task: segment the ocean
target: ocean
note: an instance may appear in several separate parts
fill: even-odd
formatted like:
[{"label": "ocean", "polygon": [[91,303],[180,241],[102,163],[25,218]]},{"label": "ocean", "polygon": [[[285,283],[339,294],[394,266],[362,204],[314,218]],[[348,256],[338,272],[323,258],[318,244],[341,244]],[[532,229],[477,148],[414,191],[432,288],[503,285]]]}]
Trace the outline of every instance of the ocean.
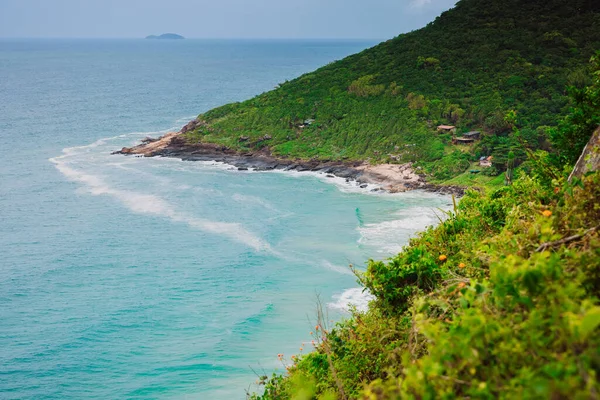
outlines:
[{"label": "ocean", "polygon": [[376,44],[368,41],[260,41],[209,40],[161,41],[127,40],[0,40],[0,399],[137,398],[244,399],[246,390],[255,391],[256,375],[284,369],[276,354],[290,355],[310,350],[310,331],[315,318],[317,297],[321,299],[332,322],[347,315],[349,304],[364,310],[370,297],[361,290],[347,265],[364,268],[366,260],[392,257],[418,231],[437,222],[442,210],[449,208],[450,198],[429,193],[375,194],[339,179],[311,173],[238,171],[226,165],[161,158],[140,158],[109,154],[144,138],[175,130],[200,113],[218,105],[246,99],[311,70]]}]

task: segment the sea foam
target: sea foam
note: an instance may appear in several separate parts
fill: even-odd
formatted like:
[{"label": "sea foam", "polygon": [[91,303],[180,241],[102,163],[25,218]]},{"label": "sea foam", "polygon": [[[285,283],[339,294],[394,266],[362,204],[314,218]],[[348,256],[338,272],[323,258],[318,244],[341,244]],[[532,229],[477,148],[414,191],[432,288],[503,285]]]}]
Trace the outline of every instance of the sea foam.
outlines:
[{"label": "sea foam", "polygon": [[382,190],[380,185],[374,184],[362,184],[354,180],[336,176],[331,174],[318,171],[300,171],[294,170],[274,169],[276,170],[264,171],[259,172],[280,173],[286,174],[291,177],[300,178],[313,177],[325,183],[332,184],[338,188],[341,192],[348,193],[356,193],[383,196],[387,195],[392,196],[396,195]]},{"label": "sea foam", "polygon": [[[157,195],[116,188],[107,183],[104,178],[89,171],[96,166],[92,163],[86,162],[100,154],[89,154],[95,149],[104,145],[108,142],[123,138],[122,135],[95,141],[88,145],[65,148],[62,155],[49,159],[62,174],[69,180],[83,184],[89,193],[93,195],[107,195],[113,197],[133,212],[141,214],[146,214],[164,217],[176,222],[184,223],[193,228],[224,236],[253,248],[258,251],[271,251],[270,245],[244,228],[241,224],[237,223],[214,221],[196,217],[187,213],[178,210],[174,205]],[[145,133],[134,133],[126,136],[140,136]],[[102,154],[108,153],[108,149],[101,148]]]},{"label": "sea foam", "polygon": [[349,267],[348,266],[344,266],[336,265],[326,260],[323,260],[322,264],[326,269],[345,275],[353,275],[353,273]]},{"label": "sea foam", "polygon": [[375,297],[363,288],[350,288],[339,294],[333,296],[334,301],[329,303],[328,306],[331,309],[344,312],[350,311],[353,307],[362,312],[367,311],[369,302]]},{"label": "sea foam", "polygon": [[357,229],[360,235],[358,243],[364,246],[372,247],[380,253],[391,255],[398,253],[408,241],[417,231],[422,230],[428,226],[437,224],[444,216],[443,209],[438,209],[422,207],[411,207],[408,209],[399,211],[394,215],[395,219],[376,223],[368,223],[358,227]]}]

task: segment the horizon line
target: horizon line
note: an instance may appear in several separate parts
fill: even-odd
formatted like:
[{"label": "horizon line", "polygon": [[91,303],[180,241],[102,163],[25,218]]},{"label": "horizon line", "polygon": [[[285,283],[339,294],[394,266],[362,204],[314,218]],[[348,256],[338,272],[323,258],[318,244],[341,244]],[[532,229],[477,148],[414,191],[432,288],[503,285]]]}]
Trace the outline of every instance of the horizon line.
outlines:
[{"label": "horizon line", "polygon": [[[357,37],[185,37],[185,35],[183,40],[346,40],[351,41],[353,40],[378,41],[388,40],[392,38],[385,38],[365,37],[361,38]],[[0,36],[0,40],[147,40],[146,37],[94,37],[72,37],[50,36],[24,36],[20,37],[16,36]]]}]

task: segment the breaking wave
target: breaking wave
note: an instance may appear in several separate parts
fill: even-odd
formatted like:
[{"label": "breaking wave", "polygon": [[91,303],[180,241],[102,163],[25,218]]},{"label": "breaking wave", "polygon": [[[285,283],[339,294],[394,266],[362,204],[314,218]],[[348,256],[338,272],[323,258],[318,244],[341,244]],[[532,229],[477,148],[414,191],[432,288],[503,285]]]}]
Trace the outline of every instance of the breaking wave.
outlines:
[{"label": "breaking wave", "polygon": [[[129,135],[123,135],[98,140],[88,145],[65,148],[62,155],[50,159],[57,169],[68,179],[82,184],[89,193],[96,196],[107,195],[117,200],[134,213],[153,215],[164,217],[174,222],[184,223],[193,228],[227,237],[252,248],[258,251],[270,251],[270,245],[247,230],[239,223],[213,221],[196,217],[185,212],[180,211],[173,205],[159,196],[141,192],[120,189],[110,185],[103,177],[90,171],[98,166],[89,161],[100,155],[92,153],[94,149],[104,145],[108,142],[133,136],[139,137],[145,133],[134,133]],[[102,154],[106,154],[109,150],[103,149]]]},{"label": "breaking wave", "polygon": [[438,209],[421,207],[413,207],[397,212],[395,215],[396,219],[375,223],[368,223],[358,227],[357,229],[360,234],[359,244],[366,246],[373,247],[376,251],[390,255],[395,254],[401,251],[403,247],[414,234],[428,226],[437,224],[444,214]]},{"label": "breaking wave", "polygon": [[333,296],[334,301],[327,304],[330,309],[345,312],[349,312],[353,306],[359,311],[363,312],[367,310],[369,302],[374,299],[374,296],[367,291],[361,288],[352,288],[346,290],[340,294]]}]

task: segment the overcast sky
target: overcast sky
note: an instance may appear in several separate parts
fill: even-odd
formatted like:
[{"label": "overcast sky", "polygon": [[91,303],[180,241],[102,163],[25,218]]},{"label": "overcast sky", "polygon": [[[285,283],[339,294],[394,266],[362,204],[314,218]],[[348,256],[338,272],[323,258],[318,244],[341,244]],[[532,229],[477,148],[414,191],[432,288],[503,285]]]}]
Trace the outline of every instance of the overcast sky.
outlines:
[{"label": "overcast sky", "polygon": [[178,33],[190,38],[366,38],[385,39],[423,26],[442,12],[452,7],[456,0],[124,0],[0,0],[0,37],[17,37],[22,38],[37,37],[90,38],[131,38],[168,32]]}]

